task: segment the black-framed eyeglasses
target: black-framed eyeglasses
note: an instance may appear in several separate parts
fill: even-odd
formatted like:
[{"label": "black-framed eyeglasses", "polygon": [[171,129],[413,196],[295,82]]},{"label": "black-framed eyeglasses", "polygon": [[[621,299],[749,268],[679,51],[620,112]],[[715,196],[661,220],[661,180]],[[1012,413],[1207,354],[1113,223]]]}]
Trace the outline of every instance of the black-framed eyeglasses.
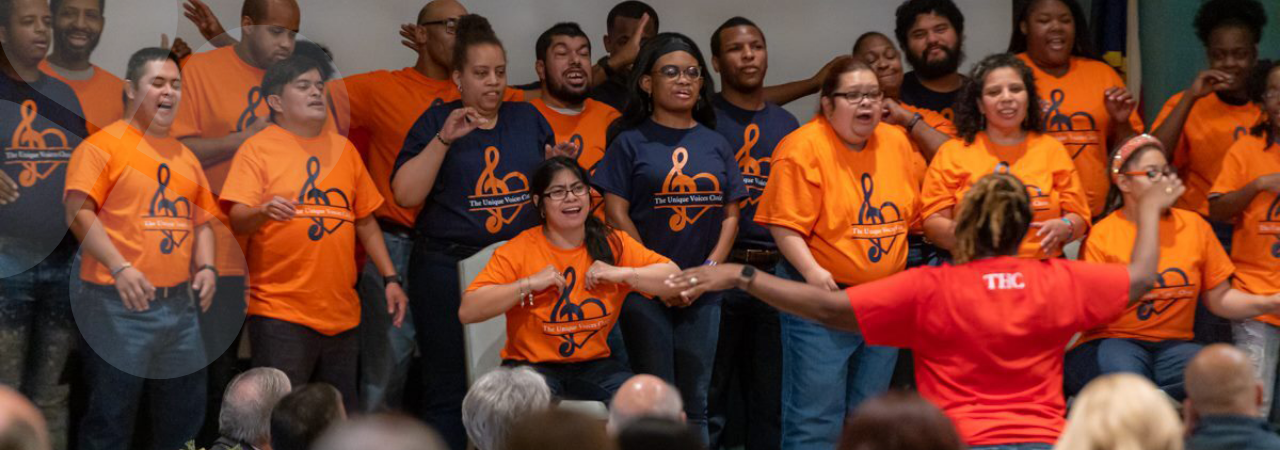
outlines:
[{"label": "black-framed eyeglasses", "polygon": [[1167,177],[1171,177],[1177,175],[1177,169],[1173,166],[1164,166],[1163,168],[1157,169],[1152,169],[1137,171],[1132,171],[1122,172],[1123,175],[1132,176],[1138,176],[1145,175],[1148,179],[1153,181],[1158,179],[1162,176]]},{"label": "black-framed eyeglasses", "polygon": [[455,34],[456,32],[459,19],[455,17],[454,18],[450,18],[438,20],[421,22],[417,25],[422,26],[443,25],[447,34]]},{"label": "black-framed eyeglasses", "polygon": [[560,201],[565,200],[569,194],[579,197],[585,196],[590,188],[584,184],[576,184],[568,188],[554,188],[545,192],[544,196],[553,200]]},{"label": "black-framed eyeglasses", "polygon": [[678,79],[682,74],[691,80],[697,80],[702,78],[702,68],[699,66],[688,66],[682,69],[678,66],[674,65],[668,65],[660,67],[656,72],[664,77],[665,79],[673,81]]},{"label": "black-framed eyeglasses", "polygon": [[873,102],[880,101],[884,96],[883,91],[877,90],[864,92],[853,91],[845,92],[836,92],[829,95],[832,97],[839,97],[844,98],[849,104],[856,104],[864,100],[868,100]]}]

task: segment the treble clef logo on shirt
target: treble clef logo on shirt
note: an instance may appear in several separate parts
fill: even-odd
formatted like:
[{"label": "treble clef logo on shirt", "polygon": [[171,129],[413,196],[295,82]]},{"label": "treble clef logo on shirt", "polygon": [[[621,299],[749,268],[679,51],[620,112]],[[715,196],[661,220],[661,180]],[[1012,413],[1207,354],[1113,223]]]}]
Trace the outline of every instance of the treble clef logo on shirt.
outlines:
[{"label": "treble clef logo on shirt", "polygon": [[[1277,195],[1269,206],[1265,217],[1264,222],[1268,225],[1280,227],[1280,195]],[[1271,255],[1276,258],[1280,258],[1280,232],[1272,235],[1277,241],[1271,246]]]},{"label": "treble clef logo on shirt", "polygon": [[[594,298],[588,298],[579,303],[574,303],[571,298],[576,282],[576,270],[570,266],[563,273],[567,286],[561,291],[560,295],[552,310],[548,324],[569,324],[605,318],[609,314],[606,306],[601,300]],[[596,335],[601,330],[597,327],[584,327],[588,329],[559,335],[563,340],[558,349],[560,355],[566,357],[573,355],[577,349],[582,348],[592,336]],[[595,306],[595,314],[589,315],[587,306]],[[579,334],[585,331],[585,337],[580,340],[576,339]]]},{"label": "treble clef logo on shirt", "polygon": [[1067,114],[1063,113],[1061,109],[1066,97],[1065,93],[1060,89],[1053,89],[1050,94],[1050,102],[1044,113],[1044,119],[1047,131],[1060,133],[1056,137],[1068,147],[1073,159],[1077,157],[1088,147],[1097,143],[1091,143],[1091,138],[1086,137],[1079,139],[1075,136],[1062,134],[1075,131],[1090,132],[1097,130],[1097,124],[1092,115],[1084,111]]},{"label": "treble clef logo on shirt", "polygon": [[[663,196],[675,195],[696,196],[707,196],[720,193],[720,186],[718,180],[710,173],[700,173],[693,176],[684,175],[683,170],[687,163],[689,157],[687,148],[679,147],[673,152],[671,161],[673,166],[664,180],[663,189],[656,194]],[[669,221],[671,231],[681,231],[687,226],[694,223],[711,208],[707,201],[701,201],[702,206],[688,206],[695,199],[685,198],[682,205],[667,205],[673,210],[673,214]],[[700,190],[698,183],[699,179],[710,183],[709,190]],[[700,209],[695,215],[689,215],[688,209]]]},{"label": "treble clef logo on shirt", "polygon": [[[321,190],[316,185],[321,169],[321,165],[317,156],[311,156],[306,163],[307,178],[301,188],[297,200],[307,213],[313,224],[308,228],[308,238],[313,241],[319,241],[327,234],[335,233],[346,221],[341,211],[336,214],[323,214],[328,210],[324,207],[332,207],[349,212],[351,208],[349,199],[343,191],[337,188],[332,188]],[[310,212],[313,208],[305,207],[316,207],[314,213]],[[334,221],[331,227],[329,221]]]},{"label": "treble clef logo on shirt", "polygon": [[[167,164],[161,163],[157,169],[156,180],[158,185],[150,203],[148,219],[175,218],[189,219],[191,215],[190,201],[186,198],[179,196],[174,199],[169,199],[166,192],[171,180],[171,170]],[[159,245],[162,254],[170,254],[176,249],[180,247],[189,235],[189,232],[171,227],[157,227],[163,237]]]},{"label": "treble clef logo on shirt", "polygon": [[38,116],[38,108],[35,101],[30,99],[23,101],[20,107],[21,121],[15,129],[7,158],[7,164],[17,164],[22,166],[18,181],[21,186],[30,187],[52,175],[65,162],[44,153],[51,151],[70,152],[66,135],[59,129],[52,127],[42,131],[36,130],[34,124]]},{"label": "treble clef logo on shirt", "polygon": [[247,96],[247,106],[242,112],[237,121],[236,132],[242,131],[251,126],[259,119],[255,113],[264,100],[264,96],[259,86],[255,86],[248,91]]},{"label": "treble clef logo on shirt", "polygon": [[[480,200],[482,207],[471,209],[486,211],[489,216],[485,222],[487,231],[497,234],[506,225],[511,224],[518,216],[527,200],[529,185],[527,178],[521,173],[513,171],[502,177],[496,175],[501,156],[497,147],[491,145],[485,149],[485,166],[475,185],[475,195],[471,198]],[[512,181],[519,181],[519,186],[513,186]],[[511,214],[503,213],[511,209]]]},{"label": "treble clef logo on shirt", "polygon": [[757,204],[765,183],[767,183],[768,175],[764,173],[764,165],[771,164],[771,157],[753,158],[751,154],[760,137],[759,125],[751,123],[744,129],[743,138],[744,143],[735,156],[743,176],[749,195],[739,204],[744,207],[750,204]]},{"label": "treble clef logo on shirt", "polygon": [[1186,272],[1175,266],[1160,272],[1156,284],[1150,292],[1143,297],[1143,301],[1137,305],[1136,316],[1141,322],[1162,314],[1173,306],[1175,301],[1184,300],[1193,300],[1197,297]]},{"label": "treble clef logo on shirt", "polygon": [[[878,262],[891,250],[901,232],[900,227],[886,229],[874,226],[894,225],[902,223],[902,214],[896,204],[890,201],[885,201],[878,206],[874,206],[873,199],[875,190],[873,177],[868,173],[864,173],[861,177],[862,203],[859,209],[857,223],[854,228],[854,238],[868,240],[872,245],[867,251],[868,259],[873,263]],[[886,215],[887,211],[893,214]]]}]

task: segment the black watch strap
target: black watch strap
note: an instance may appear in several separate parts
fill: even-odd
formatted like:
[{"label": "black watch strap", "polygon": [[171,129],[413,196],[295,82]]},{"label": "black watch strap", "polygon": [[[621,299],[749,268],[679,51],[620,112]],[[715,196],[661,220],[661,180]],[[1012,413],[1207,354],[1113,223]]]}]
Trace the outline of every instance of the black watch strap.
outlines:
[{"label": "black watch strap", "polygon": [[196,269],[195,273],[205,270],[209,270],[213,272],[216,278],[221,276],[215,265],[206,264],[201,266]]},{"label": "black watch strap", "polygon": [[749,265],[743,265],[743,269],[740,273],[740,278],[743,280],[742,285],[743,288],[747,287],[754,278],[756,274],[757,269],[753,266],[748,264]]},{"label": "black watch strap", "polygon": [[383,276],[384,286],[385,287],[393,282],[399,284],[403,287],[404,284],[402,276],[398,274],[387,276]]}]

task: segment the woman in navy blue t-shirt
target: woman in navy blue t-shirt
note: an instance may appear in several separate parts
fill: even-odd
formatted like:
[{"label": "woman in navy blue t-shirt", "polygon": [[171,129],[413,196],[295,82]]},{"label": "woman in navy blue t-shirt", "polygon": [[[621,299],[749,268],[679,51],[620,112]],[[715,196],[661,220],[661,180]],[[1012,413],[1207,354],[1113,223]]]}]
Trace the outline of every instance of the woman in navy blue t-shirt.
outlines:
[{"label": "woman in navy blue t-shirt", "polygon": [[[683,35],[663,32],[646,43],[638,55],[630,80],[628,105],[610,129],[608,147],[593,179],[605,195],[605,210],[609,223],[684,268],[724,262],[730,250],[738,229],[739,201],[748,195],[730,144],[714,130],[715,116],[711,101],[713,82],[706,76],[707,66],[695,43]],[[620,321],[628,356],[636,373],[652,373],[674,383],[681,391],[689,421],[700,427],[705,443],[707,435],[707,397],[719,326],[720,293],[708,293],[690,305],[632,294],[624,305]]]}]

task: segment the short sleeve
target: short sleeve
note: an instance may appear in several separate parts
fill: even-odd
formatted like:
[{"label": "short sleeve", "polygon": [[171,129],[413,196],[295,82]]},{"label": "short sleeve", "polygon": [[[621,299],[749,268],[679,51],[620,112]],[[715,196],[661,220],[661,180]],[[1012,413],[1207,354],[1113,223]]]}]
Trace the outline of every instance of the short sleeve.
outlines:
[{"label": "short sleeve", "polygon": [[533,118],[537,123],[540,144],[538,147],[538,152],[544,152],[545,146],[556,146],[556,138],[554,130],[546,119],[536,108],[531,105],[527,105],[529,116]]},{"label": "short sleeve", "polygon": [[217,202],[212,193],[209,182],[198,160],[191,154],[189,154],[191,163],[195,170],[199,187],[196,197],[196,210],[194,216],[196,225],[202,225],[211,220],[216,218],[220,210]]},{"label": "short sleeve", "polygon": [[357,218],[363,218],[372,214],[385,203],[385,199],[378,190],[371,177],[365,165],[360,158],[354,156],[354,148],[349,148],[352,154],[349,158],[353,167],[354,175],[355,194],[356,198],[354,211]]},{"label": "short sleeve", "polygon": [[619,242],[620,252],[620,256],[616,258],[618,267],[644,267],[656,264],[671,263],[671,260],[649,249],[624,232],[615,230],[612,237]]},{"label": "short sleeve", "polygon": [[592,183],[605,192],[630,200],[632,192],[631,180],[634,167],[634,152],[627,138],[621,135],[611,143],[600,161],[592,178]]},{"label": "short sleeve", "polygon": [[939,282],[937,275],[941,269],[935,268],[918,268],[899,273],[882,279],[851,287],[845,290],[859,325],[859,330],[870,345],[906,348],[914,347],[918,339],[928,339],[918,335],[919,312],[923,306],[921,302],[933,297],[933,289]]},{"label": "short sleeve", "polygon": [[523,102],[527,101],[524,90],[509,87],[508,86],[504,92],[503,100],[511,102]]},{"label": "short sleeve", "polygon": [[956,194],[962,187],[964,180],[961,170],[953,161],[953,154],[961,149],[958,145],[960,141],[950,141],[941,147],[926,171],[921,190],[921,219],[926,219],[930,216],[957,205]]},{"label": "short sleeve", "polygon": [[73,191],[84,193],[101,207],[110,190],[110,186],[114,183],[109,168],[111,155],[97,146],[93,140],[83,141],[73,152],[67,168],[64,195]]},{"label": "short sleeve", "polygon": [[237,203],[249,206],[256,206],[264,200],[265,184],[265,168],[252,142],[248,142],[239,149],[232,161],[220,198],[224,210],[229,213],[232,203]]},{"label": "short sleeve", "polygon": [[1227,194],[1238,190],[1253,180],[1246,180],[1247,168],[1244,154],[1245,146],[1252,138],[1246,138],[1238,141],[1229,149],[1223,160],[1221,169],[1209,192],[1210,196],[1217,194]]},{"label": "short sleeve", "polygon": [[1224,282],[1229,281],[1235,271],[1235,266],[1231,259],[1214,233],[1210,225],[1197,214],[1189,214],[1196,222],[1198,230],[1197,232],[1204,244],[1204,248],[1202,252],[1204,256],[1203,265],[1201,269],[1202,277],[1202,290],[1206,291]]},{"label": "short sleeve", "polygon": [[442,104],[430,108],[419,117],[406,135],[402,148],[397,156],[391,177],[393,179],[403,165],[422,152],[425,148],[441,129],[444,119],[447,115],[448,107]]},{"label": "short sleeve", "polygon": [[812,162],[812,145],[808,140],[784,138],[775,151],[775,159],[772,163],[769,180],[760,198],[754,219],[760,225],[785,227],[808,237],[818,221],[824,199],[824,193],[816,164]]},{"label": "short sleeve", "polygon": [[1130,277],[1126,266],[1118,264],[1102,264],[1055,259],[1052,264],[1060,264],[1064,271],[1059,273],[1057,292],[1070,293],[1064,300],[1068,302],[1064,311],[1075,311],[1076,330],[1082,331],[1109,323],[1118,317],[1128,305]]},{"label": "short sleeve", "polygon": [[1113,263],[1118,262],[1111,253],[1107,251],[1110,244],[1109,239],[1111,235],[1095,229],[1093,233],[1088,234],[1082,246],[1079,260],[1084,261],[1098,263]]},{"label": "short sleeve", "polygon": [[725,162],[725,170],[727,177],[724,190],[725,198],[724,197],[725,204],[735,203],[749,196],[740,168],[737,162],[727,143],[721,137],[721,141],[717,146],[721,160]]},{"label": "short sleeve", "polygon": [[520,268],[518,262],[514,259],[514,255],[522,254],[525,247],[518,238],[510,241],[496,249],[487,264],[467,288],[464,292],[471,292],[487,286],[508,284],[517,280],[520,276]]}]

